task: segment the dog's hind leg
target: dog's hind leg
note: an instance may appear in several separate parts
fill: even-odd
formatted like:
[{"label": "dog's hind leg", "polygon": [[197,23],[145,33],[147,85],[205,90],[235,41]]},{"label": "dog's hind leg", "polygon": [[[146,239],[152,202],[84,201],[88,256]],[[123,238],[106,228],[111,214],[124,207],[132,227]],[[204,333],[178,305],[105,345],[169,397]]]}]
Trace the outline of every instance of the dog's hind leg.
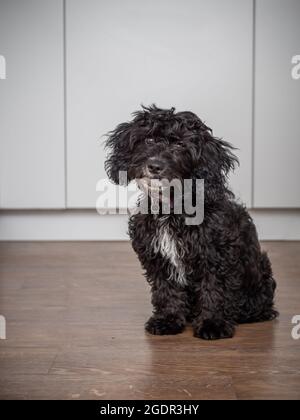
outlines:
[{"label": "dog's hind leg", "polygon": [[262,282],[263,294],[265,298],[264,309],[261,314],[261,321],[272,320],[276,318],[279,314],[274,308],[274,300],[276,287],[277,287],[275,279],[274,280],[270,261],[268,255],[264,252],[262,252],[261,257],[261,265],[260,263],[262,274]]},{"label": "dog's hind leg", "polygon": [[266,253],[262,252],[260,259],[259,269],[259,281],[255,284],[252,285],[248,291],[244,304],[241,308],[240,313],[240,317],[238,321],[241,324],[267,321],[275,319],[279,314],[274,307],[274,298],[276,287],[276,283],[273,277],[270,261]]}]

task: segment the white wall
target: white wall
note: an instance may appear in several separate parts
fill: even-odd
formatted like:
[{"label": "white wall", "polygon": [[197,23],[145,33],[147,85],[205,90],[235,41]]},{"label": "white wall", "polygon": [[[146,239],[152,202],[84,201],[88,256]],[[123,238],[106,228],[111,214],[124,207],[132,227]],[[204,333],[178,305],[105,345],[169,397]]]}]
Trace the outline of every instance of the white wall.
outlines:
[{"label": "white wall", "polygon": [[[128,240],[127,229],[128,216],[124,215],[99,215],[93,211],[89,210],[64,210],[62,211],[39,211],[15,212],[7,211],[3,212],[0,218],[0,240],[93,240]],[[299,226],[300,212],[296,210],[251,210],[250,213],[256,224],[260,240],[300,240],[300,231]]]},{"label": "white wall", "polygon": [[252,99],[252,76],[253,0],[165,0],[112,0],[108,1],[90,0],[67,0],[66,19],[67,53],[67,74],[68,190],[67,205],[71,208],[94,208],[96,196],[95,189],[95,180],[105,176],[103,150],[99,143],[101,134],[105,134],[118,124],[130,118],[130,113],[140,108],[141,103],[148,105],[154,102],[159,106],[169,108],[174,106],[179,110],[193,110],[212,127],[215,135],[226,138],[236,146],[241,165],[231,179],[232,187],[247,205],[251,205]]},{"label": "white wall", "polygon": [[44,208],[65,208],[64,102],[63,73],[63,9],[61,0],[0,0],[0,53],[6,60],[6,77],[0,81],[0,208]]},{"label": "white wall", "polygon": [[300,208],[300,117],[300,23],[300,0],[257,0],[256,5],[256,31],[255,90],[255,133],[254,140],[255,144],[254,165],[254,199],[253,206],[268,208]]},{"label": "white wall", "polygon": [[253,210],[261,239],[299,239],[300,235],[300,164],[300,121],[298,117],[300,101],[299,30],[300,0],[167,0],[33,0],[1,0],[0,5],[0,167],[0,239],[125,239],[126,217],[117,215],[99,217],[94,210],[97,194],[95,189],[98,179],[105,176],[103,164],[105,156],[100,136],[128,117],[142,102],[147,105],[154,102],[163,107],[176,106],[178,110],[192,109],[213,128],[215,134],[237,145],[241,166],[231,178],[231,184],[238,197]]}]

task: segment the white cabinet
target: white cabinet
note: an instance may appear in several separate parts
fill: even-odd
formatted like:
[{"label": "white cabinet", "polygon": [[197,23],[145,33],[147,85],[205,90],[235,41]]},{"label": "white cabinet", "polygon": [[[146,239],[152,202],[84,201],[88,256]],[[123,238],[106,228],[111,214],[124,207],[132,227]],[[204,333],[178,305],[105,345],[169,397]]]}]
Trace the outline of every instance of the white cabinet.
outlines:
[{"label": "white cabinet", "polygon": [[[2,69],[0,85],[0,208],[61,208],[65,207],[64,144],[63,47],[63,0],[0,0],[0,50]],[[3,63],[6,64],[6,74],[3,78]]]},{"label": "white cabinet", "polygon": [[274,207],[283,208],[300,207],[300,83],[300,0],[256,0],[256,54],[255,77],[255,138],[254,175],[254,207]]},{"label": "white cabinet", "polygon": [[97,180],[106,176],[103,165],[105,157],[100,137],[121,122],[130,118],[130,113],[139,108],[141,103],[147,105],[154,103],[161,107],[175,106],[178,110],[193,110],[213,128],[215,134],[231,142],[237,147],[241,165],[232,179],[232,184],[245,203],[250,204],[251,194],[251,142],[253,0],[152,0],[66,0],[67,72],[67,140],[68,208],[94,208],[97,195],[95,189]]}]

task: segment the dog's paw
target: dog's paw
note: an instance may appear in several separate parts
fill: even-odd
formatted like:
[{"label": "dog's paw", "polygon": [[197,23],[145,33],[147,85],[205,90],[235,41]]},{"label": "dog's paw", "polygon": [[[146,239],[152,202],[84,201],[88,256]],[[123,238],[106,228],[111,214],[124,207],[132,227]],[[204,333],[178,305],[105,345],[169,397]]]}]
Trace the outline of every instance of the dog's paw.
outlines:
[{"label": "dog's paw", "polygon": [[214,340],[230,338],[234,336],[235,329],[234,325],[227,321],[220,319],[207,319],[202,322],[199,326],[194,326],[194,336],[206,340]]},{"label": "dog's paw", "polygon": [[153,316],[149,319],[145,325],[146,331],[154,335],[172,335],[180,333],[183,331],[185,326],[183,321],[175,316],[170,315],[165,317],[159,316]]}]

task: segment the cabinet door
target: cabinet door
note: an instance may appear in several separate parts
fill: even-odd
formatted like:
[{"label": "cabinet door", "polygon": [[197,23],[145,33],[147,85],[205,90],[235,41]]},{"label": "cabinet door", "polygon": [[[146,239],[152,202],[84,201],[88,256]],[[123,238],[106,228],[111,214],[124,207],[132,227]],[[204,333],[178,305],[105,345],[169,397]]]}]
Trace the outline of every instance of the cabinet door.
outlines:
[{"label": "cabinet door", "polygon": [[300,13],[300,0],[256,0],[256,29],[255,116],[254,203],[255,207],[300,207],[300,164],[300,27],[299,23]]},{"label": "cabinet door", "polygon": [[231,142],[237,147],[241,165],[231,180],[235,190],[249,205],[251,193],[251,110],[253,0],[149,0],[67,0],[67,42],[68,166],[68,207],[94,207],[96,199],[95,185],[98,179],[105,177],[104,164],[105,155],[100,137],[121,122],[130,118],[130,113],[139,108],[141,103],[147,105],[154,103],[161,107],[174,107],[178,110],[193,110],[214,129],[214,134]]},{"label": "cabinet door", "polygon": [[64,125],[63,52],[63,0],[0,0],[0,54],[6,64],[6,74],[0,81],[0,207],[5,208],[61,208],[65,206],[64,159]]}]

